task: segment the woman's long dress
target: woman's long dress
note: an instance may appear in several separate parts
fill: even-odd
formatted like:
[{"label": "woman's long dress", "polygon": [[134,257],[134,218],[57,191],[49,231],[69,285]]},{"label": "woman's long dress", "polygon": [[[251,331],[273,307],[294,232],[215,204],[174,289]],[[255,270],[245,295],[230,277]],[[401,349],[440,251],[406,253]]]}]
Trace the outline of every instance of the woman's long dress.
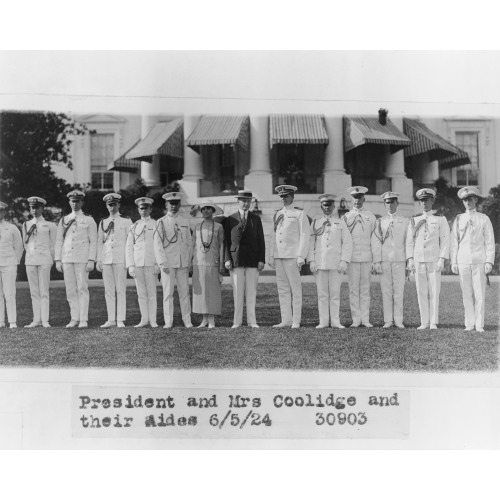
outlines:
[{"label": "woman's long dress", "polygon": [[[193,275],[192,279],[193,309],[193,313],[221,315],[221,285],[219,281],[219,272],[223,263],[223,250],[224,238],[222,225],[213,221],[213,238],[212,235],[212,221],[205,221],[195,226],[193,242],[194,247],[193,256]],[[210,243],[210,247],[206,250],[202,243],[201,235],[203,235],[203,240],[206,244]]]}]

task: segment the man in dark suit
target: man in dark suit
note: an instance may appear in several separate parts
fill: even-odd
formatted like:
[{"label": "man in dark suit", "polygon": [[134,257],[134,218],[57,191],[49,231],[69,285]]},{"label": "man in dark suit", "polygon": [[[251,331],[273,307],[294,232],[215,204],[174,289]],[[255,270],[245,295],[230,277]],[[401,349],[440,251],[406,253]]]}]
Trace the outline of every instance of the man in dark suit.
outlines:
[{"label": "man in dark suit", "polygon": [[246,293],[247,324],[253,328],[258,328],[255,312],[257,285],[260,271],[265,267],[265,242],[263,228],[260,217],[249,211],[253,195],[251,191],[239,191],[237,196],[239,208],[237,212],[227,217],[224,223],[226,245],[225,250],[225,267],[229,270],[233,288],[234,304],[234,319],[232,328],[237,328],[242,325],[243,313],[243,299]]}]

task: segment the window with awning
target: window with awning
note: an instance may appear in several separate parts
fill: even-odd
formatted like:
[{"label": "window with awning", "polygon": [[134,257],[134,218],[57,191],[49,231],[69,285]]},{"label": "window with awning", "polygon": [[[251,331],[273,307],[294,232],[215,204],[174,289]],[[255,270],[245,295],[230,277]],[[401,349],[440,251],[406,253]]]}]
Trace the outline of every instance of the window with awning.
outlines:
[{"label": "window with awning", "polygon": [[143,161],[153,163],[153,156],[157,155],[170,156],[174,158],[184,158],[184,152],[183,119],[179,118],[171,121],[157,123],[146,136],[142,139],[129,151],[125,155],[125,160],[132,160]]},{"label": "window with awning", "polygon": [[141,165],[141,161],[130,159],[126,159],[126,155],[140,142],[140,139],[135,142],[131,148],[130,148],[118,158],[112,162],[107,166],[107,171],[118,171],[126,173],[138,173]]},{"label": "window with awning", "polygon": [[378,115],[368,116],[352,115],[343,117],[344,147],[344,165],[346,172],[351,175],[353,185],[361,185],[367,187],[370,194],[381,194],[391,188],[391,181],[386,176],[387,156],[410,146],[411,141],[387,116],[387,110],[380,109]]},{"label": "window with awning", "polygon": [[201,155],[204,174],[200,187],[200,196],[231,195],[244,188],[244,176],[248,173],[249,165],[250,131],[250,120],[248,116],[221,116],[207,115],[201,117],[197,125],[186,141],[186,145]]},{"label": "window with awning", "polygon": [[429,161],[443,160],[449,158],[459,156],[464,152],[450,142],[446,140],[430,129],[423,123],[417,120],[404,118],[403,123],[404,133],[410,138],[411,142],[410,146],[404,150],[405,158],[426,154]]},{"label": "window with awning", "polygon": [[324,157],[325,149],[329,143],[329,139],[323,115],[271,115],[269,121],[269,142],[271,150],[270,160],[273,177],[273,188],[281,184],[291,184],[298,188],[298,193],[318,193],[323,191],[323,181]]}]

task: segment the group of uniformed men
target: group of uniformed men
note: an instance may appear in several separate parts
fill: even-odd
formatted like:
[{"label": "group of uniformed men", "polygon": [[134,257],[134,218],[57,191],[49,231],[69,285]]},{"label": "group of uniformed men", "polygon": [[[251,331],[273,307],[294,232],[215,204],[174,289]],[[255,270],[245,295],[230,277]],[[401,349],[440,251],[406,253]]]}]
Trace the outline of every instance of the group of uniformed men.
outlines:
[{"label": "group of uniformed men", "polygon": [[[425,187],[416,193],[423,210],[422,214],[408,218],[398,215],[399,194],[391,191],[381,194],[388,214],[380,218],[363,208],[367,188],[358,185],[348,189],[354,207],[340,219],[334,215],[335,195],[325,194],[318,197],[324,215],[310,222],[303,210],[293,206],[295,186],[283,185],[275,188],[284,206],[274,214],[268,263],[276,272],[281,315],[281,322],[273,327],[300,328],[302,305],[301,267],[308,261],[317,285],[319,321],[317,328],[346,328],[339,322],[341,276],[348,273],[349,295],[353,329],[360,326],[372,327],[369,317],[371,274],[379,274],[383,301],[384,328],[403,328],[403,298],[406,272],[414,272],[421,322],[419,329],[437,329],[441,275],[446,259],[451,259],[452,272],[459,274],[465,313],[465,330],[484,331],[485,289],[487,275],[492,270],[495,248],[492,224],[487,216],[476,211],[479,193],[476,187],[464,187],[457,194],[463,201],[466,211],[455,218],[451,232],[446,217],[435,215],[432,209],[436,192]],[[192,327],[188,280],[193,252],[191,221],[180,212],[181,195],[176,192],[164,194],[167,214],[157,221],[151,219],[153,199],[144,196],[135,200],[141,218],[134,223],[119,214],[121,195],[112,192],[103,197],[110,215],[96,226],[94,219],[82,212],[85,194],[77,189],[67,194],[72,213],[62,217],[58,225],[45,220],[42,215],[45,199],[35,196],[28,198],[32,219],[22,225],[22,235],[16,226],[4,220],[6,204],[0,201],[0,327],[5,327],[5,301],[9,326],[16,329],[16,272],[24,250],[33,310],[33,321],[25,327],[49,327],[49,295],[50,271],[54,261],[58,271],[63,273],[71,319],[66,328],[87,327],[89,304],[88,275],[95,267],[103,276],[108,320],[100,328],[124,327],[126,315],[126,283],[127,269],[136,282],[141,319],[137,327],[157,327],[156,283],[160,272],[163,292],[164,329],[173,327],[173,293],[177,284],[183,324],[188,328]],[[254,194],[245,190],[237,192],[238,211],[223,220],[225,244],[224,266],[230,272],[234,301],[233,329],[243,325],[243,303],[246,298],[247,325],[258,328],[255,312],[258,277],[265,264],[265,243],[261,219],[249,210]]]}]

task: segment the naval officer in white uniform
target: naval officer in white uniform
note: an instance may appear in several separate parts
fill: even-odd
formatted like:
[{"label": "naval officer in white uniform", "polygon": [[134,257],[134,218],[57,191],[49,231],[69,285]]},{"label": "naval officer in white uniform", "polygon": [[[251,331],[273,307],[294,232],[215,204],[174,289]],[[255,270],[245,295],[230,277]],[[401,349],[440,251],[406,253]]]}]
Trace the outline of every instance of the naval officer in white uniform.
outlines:
[{"label": "naval officer in white uniform", "polygon": [[26,252],[25,261],[27,277],[29,283],[33,314],[33,321],[24,327],[29,328],[40,326],[49,327],[49,308],[50,304],[49,297],[50,274],[54,259],[57,225],[52,222],[45,220],[42,214],[46,201],[42,198],[34,196],[28,199],[32,219],[24,223],[22,227],[23,244]]},{"label": "naval officer in white uniform", "polygon": [[67,194],[72,212],[68,215],[62,217],[59,223],[56,237],[55,254],[56,269],[64,274],[67,298],[70,308],[71,320],[66,327],[73,328],[77,326],[81,328],[88,328],[88,316],[89,300],[88,281],[89,273],[94,268],[97,250],[97,227],[93,218],[84,214],[82,208],[85,195],[82,191],[74,190]]},{"label": "naval officer in white uniform", "polygon": [[330,324],[334,328],[345,328],[340,322],[339,314],[340,300],[340,291],[342,280],[342,275],[347,273],[352,253],[352,238],[345,222],[334,215],[335,201],[336,196],[331,194],[323,194],[318,197],[324,216],[314,220],[311,225],[311,232],[308,257],[310,268],[314,275],[316,281],[318,300],[319,324],[316,328],[327,328]]},{"label": "naval officer in white uniform", "polygon": [[350,304],[352,319],[351,327],[358,327],[362,324],[369,328],[373,326],[369,321],[370,301],[370,289],[371,273],[373,269],[373,261],[371,237],[375,226],[376,218],[373,213],[363,208],[367,188],[362,186],[356,186],[346,189],[352,198],[353,208],[342,217],[352,235],[353,249],[348,275]]},{"label": "naval officer in white uniform", "polygon": [[273,327],[279,328],[288,327],[296,328],[300,327],[302,307],[302,288],[300,270],[307,257],[309,247],[310,229],[308,219],[302,208],[293,207],[294,194],[297,188],[290,185],[280,185],[275,188],[281,199],[283,208],[274,213],[274,230],[271,234],[269,266],[276,269],[276,274],[281,314],[281,322]]},{"label": "naval officer in white uniform", "polygon": [[399,328],[404,328],[403,319],[403,302],[406,265],[406,241],[409,219],[397,214],[397,210],[399,203],[399,193],[389,191],[381,195],[388,214],[377,220],[372,236],[373,260],[376,273],[381,275],[380,281],[383,303],[384,324],[382,328],[389,328],[394,325]]},{"label": "naval officer in white uniform", "polygon": [[173,324],[174,310],[173,294],[175,285],[177,285],[183,323],[187,329],[192,327],[191,314],[191,304],[189,294],[189,269],[192,264],[192,238],[189,221],[179,212],[181,201],[181,195],[177,192],[171,192],[163,195],[168,213],[157,221],[154,237],[154,247],[156,260],[161,270],[161,279],[163,291],[163,307],[165,324],[163,328],[172,328]]},{"label": "naval officer in white uniform", "polygon": [[466,212],[457,216],[454,222],[451,232],[451,258],[452,272],[459,274],[465,313],[465,330],[470,331],[475,328],[477,332],[484,332],[485,299],[486,277],[492,270],[495,257],[495,244],[492,223],[487,215],[477,212],[476,207],[480,191],[475,187],[464,187],[458,191],[458,196],[463,202]]},{"label": "naval officer in white uniform", "polygon": [[126,283],[127,273],[125,259],[125,250],[128,233],[132,224],[130,219],[121,216],[119,212],[121,195],[114,193],[108,193],[103,198],[110,215],[99,223],[98,229],[96,270],[103,273],[105,297],[108,319],[100,328],[124,327],[126,314]]},{"label": "naval officer in white uniform", "polygon": [[134,327],[139,328],[149,325],[153,328],[157,328],[157,287],[159,268],[155,258],[154,245],[154,234],[157,222],[151,218],[153,199],[148,197],[142,197],[135,200],[141,218],[132,225],[127,236],[126,249],[126,265],[130,274],[135,280],[141,317],[140,322]]},{"label": "naval officer in white uniform", "polygon": [[5,327],[5,306],[7,310],[7,316],[10,328],[17,328],[16,293],[16,285],[17,267],[21,260],[23,252],[23,247],[21,235],[18,229],[15,225],[5,221],[5,212],[8,205],[0,200],[0,327]]},{"label": "naval officer in white uniform", "polygon": [[445,216],[435,216],[432,209],[436,194],[430,187],[418,190],[415,196],[419,199],[424,213],[411,217],[407,233],[406,246],[407,269],[415,273],[415,278],[421,321],[421,325],[416,329],[436,329],[439,321],[439,299],[441,280],[441,272],[449,256],[450,244],[450,230]]}]

